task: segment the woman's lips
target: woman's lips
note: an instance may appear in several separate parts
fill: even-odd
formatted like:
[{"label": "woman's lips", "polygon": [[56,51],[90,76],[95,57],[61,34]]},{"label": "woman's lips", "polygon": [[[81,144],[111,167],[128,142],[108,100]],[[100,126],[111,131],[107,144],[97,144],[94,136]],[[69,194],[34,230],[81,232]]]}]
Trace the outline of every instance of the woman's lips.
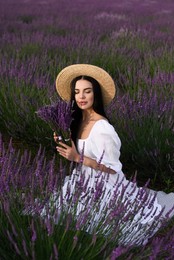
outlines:
[{"label": "woman's lips", "polygon": [[83,106],[87,104],[87,102],[79,102],[80,106]]}]

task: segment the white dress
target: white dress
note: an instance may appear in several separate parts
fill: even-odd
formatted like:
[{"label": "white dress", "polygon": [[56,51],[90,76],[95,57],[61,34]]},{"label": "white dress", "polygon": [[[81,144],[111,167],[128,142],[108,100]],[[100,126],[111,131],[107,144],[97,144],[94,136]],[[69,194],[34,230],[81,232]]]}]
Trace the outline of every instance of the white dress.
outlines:
[{"label": "white dress", "polygon": [[[96,121],[91,130],[89,136],[85,139],[77,139],[77,149],[80,154],[92,158],[108,167],[109,167],[116,171],[116,174],[109,174],[94,170],[89,167],[82,165],[78,168],[73,170],[71,176],[66,176],[62,191],[62,200],[68,211],[72,210],[74,205],[73,200],[76,202],[75,216],[81,216],[88,211],[92,212],[90,221],[86,227],[87,232],[93,232],[97,224],[102,220],[104,224],[103,234],[107,235],[111,230],[109,226],[117,227],[119,225],[122,236],[119,235],[119,242],[123,244],[134,244],[139,245],[147,243],[149,237],[151,237],[159,228],[162,222],[165,218],[163,205],[160,205],[157,198],[157,193],[146,188],[138,187],[135,182],[127,180],[122,171],[122,165],[119,159],[121,143],[119,138],[114,128],[107,120],[103,119]],[[53,198],[54,204],[57,209],[60,207],[60,199],[54,194]],[[97,203],[98,207],[94,207]],[[123,213],[120,213],[121,208]],[[108,218],[111,220],[107,222]],[[44,211],[42,213],[44,216]]]}]

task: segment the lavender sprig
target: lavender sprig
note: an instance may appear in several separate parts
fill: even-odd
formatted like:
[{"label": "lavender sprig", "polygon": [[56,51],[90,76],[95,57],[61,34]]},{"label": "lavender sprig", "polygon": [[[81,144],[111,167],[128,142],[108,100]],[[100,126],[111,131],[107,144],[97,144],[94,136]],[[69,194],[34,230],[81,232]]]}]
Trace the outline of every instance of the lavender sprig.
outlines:
[{"label": "lavender sprig", "polygon": [[71,145],[71,138],[70,129],[70,125],[72,121],[72,107],[71,102],[67,102],[60,100],[57,101],[57,102],[50,104],[52,105],[47,105],[42,107],[38,110],[36,112],[37,115],[50,126],[53,131],[58,135],[59,139],[68,144]]}]

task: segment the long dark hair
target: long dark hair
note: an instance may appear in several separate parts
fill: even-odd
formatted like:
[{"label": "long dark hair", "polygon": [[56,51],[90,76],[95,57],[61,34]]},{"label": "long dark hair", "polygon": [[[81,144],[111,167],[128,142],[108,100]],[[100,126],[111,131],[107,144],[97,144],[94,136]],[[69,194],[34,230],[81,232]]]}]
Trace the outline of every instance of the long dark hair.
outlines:
[{"label": "long dark hair", "polygon": [[73,113],[72,114],[73,119],[71,125],[70,130],[71,128],[71,137],[75,144],[76,144],[76,142],[79,126],[81,122],[82,118],[82,111],[77,105],[75,101],[75,85],[78,80],[83,79],[88,81],[92,84],[93,88],[94,98],[93,108],[95,112],[108,119],[104,110],[104,106],[101,88],[100,85],[97,80],[89,76],[85,76],[79,76],[73,79],[71,83],[71,100]]}]

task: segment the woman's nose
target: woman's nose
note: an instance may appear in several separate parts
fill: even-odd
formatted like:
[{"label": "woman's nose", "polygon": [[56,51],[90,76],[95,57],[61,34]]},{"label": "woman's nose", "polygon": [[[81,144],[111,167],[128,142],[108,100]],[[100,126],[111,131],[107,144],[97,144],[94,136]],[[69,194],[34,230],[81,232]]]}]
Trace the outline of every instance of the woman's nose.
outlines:
[{"label": "woman's nose", "polygon": [[85,96],[83,92],[80,93],[80,97],[81,99],[85,98]]}]

